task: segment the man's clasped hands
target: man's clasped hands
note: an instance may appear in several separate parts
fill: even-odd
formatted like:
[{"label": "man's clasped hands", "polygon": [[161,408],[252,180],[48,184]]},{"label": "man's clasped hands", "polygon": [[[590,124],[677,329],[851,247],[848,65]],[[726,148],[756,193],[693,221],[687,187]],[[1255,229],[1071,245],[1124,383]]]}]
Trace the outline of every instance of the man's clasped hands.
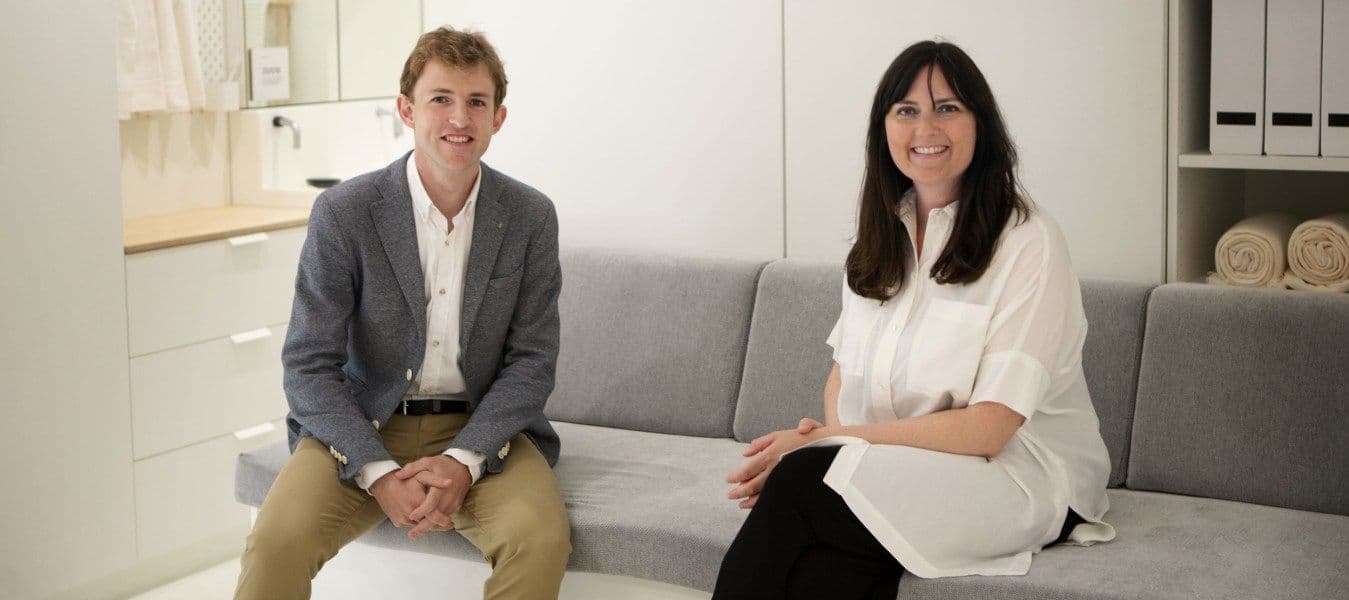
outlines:
[{"label": "man's clasped hands", "polygon": [[369,491],[376,499],[390,521],[400,528],[413,528],[408,534],[409,539],[416,540],[429,531],[448,531],[454,528],[452,517],[462,505],[472,480],[468,468],[457,460],[447,455],[438,455],[419,459],[381,477],[369,486]]}]

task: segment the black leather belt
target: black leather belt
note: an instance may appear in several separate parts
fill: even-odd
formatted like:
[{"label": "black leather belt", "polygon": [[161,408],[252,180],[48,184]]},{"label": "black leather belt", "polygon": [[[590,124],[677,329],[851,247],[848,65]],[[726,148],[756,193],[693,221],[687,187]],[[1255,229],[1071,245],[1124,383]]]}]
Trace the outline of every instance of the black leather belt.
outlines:
[{"label": "black leather belt", "polygon": [[422,400],[404,400],[396,411],[398,413],[411,416],[464,413],[468,412],[468,401],[453,399],[424,399]]}]

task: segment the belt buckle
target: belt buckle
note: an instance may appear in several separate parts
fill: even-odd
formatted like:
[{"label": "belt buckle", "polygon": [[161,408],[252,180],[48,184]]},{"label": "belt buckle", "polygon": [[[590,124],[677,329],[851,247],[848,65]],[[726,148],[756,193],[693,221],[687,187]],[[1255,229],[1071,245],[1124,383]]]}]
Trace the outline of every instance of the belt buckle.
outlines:
[{"label": "belt buckle", "polygon": [[441,414],[442,401],[439,399],[433,399],[431,402],[431,412],[434,414]]},{"label": "belt buckle", "polygon": [[408,415],[408,401],[406,400],[402,400],[402,413],[404,416]]}]

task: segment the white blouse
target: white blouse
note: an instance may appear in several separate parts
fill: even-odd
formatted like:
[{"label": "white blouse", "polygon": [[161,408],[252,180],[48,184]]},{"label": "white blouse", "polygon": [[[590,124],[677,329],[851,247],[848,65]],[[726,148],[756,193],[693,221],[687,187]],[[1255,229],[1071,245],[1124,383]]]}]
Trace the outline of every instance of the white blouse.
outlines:
[{"label": "white blouse", "polygon": [[[906,276],[899,294],[884,303],[856,295],[844,283],[841,315],[829,338],[842,379],[836,410],[843,426],[890,421],[985,402],[999,402],[1027,418],[1000,454],[989,459],[894,445],[874,445],[849,437],[824,478],[905,569],[921,577],[1026,574],[1034,553],[1057,538],[1069,507],[1087,520],[1073,529],[1069,542],[1084,545],[1113,539],[1115,529],[1101,520],[1109,507],[1105,491],[1111,468],[1080,360],[1087,329],[1078,280],[1072,270],[1064,238],[1056,223],[1037,205],[1020,224],[1015,213],[998,240],[990,266],[976,283],[939,286],[928,274],[950,235],[958,203],[930,211],[920,265],[911,243],[905,249]],[[899,212],[911,240],[915,239],[915,201],[912,189],[901,201]]]}]

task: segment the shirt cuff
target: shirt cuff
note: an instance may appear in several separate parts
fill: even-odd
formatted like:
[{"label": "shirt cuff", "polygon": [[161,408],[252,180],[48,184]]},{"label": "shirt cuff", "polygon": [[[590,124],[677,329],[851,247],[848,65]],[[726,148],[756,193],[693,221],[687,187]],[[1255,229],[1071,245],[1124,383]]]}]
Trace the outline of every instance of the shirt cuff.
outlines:
[{"label": "shirt cuff", "polygon": [[1040,362],[1030,355],[1016,351],[1001,351],[982,357],[969,405],[990,401],[1002,403],[1029,420],[1045,399],[1051,384],[1050,375]]},{"label": "shirt cuff", "polygon": [[398,470],[400,467],[396,461],[392,460],[380,460],[370,462],[364,465],[355,476],[355,482],[362,489],[369,493],[369,487],[376,481],[387,473]]},{"label": "shirt cuff", "polygon": [[485,454],[464,449],[458,448],[448,448],[443,454],[452,458],[465,465],[468,469],[472,479],[472,483],[476,483],[480,478],[482,471],[482,466],[486,458]]}]

